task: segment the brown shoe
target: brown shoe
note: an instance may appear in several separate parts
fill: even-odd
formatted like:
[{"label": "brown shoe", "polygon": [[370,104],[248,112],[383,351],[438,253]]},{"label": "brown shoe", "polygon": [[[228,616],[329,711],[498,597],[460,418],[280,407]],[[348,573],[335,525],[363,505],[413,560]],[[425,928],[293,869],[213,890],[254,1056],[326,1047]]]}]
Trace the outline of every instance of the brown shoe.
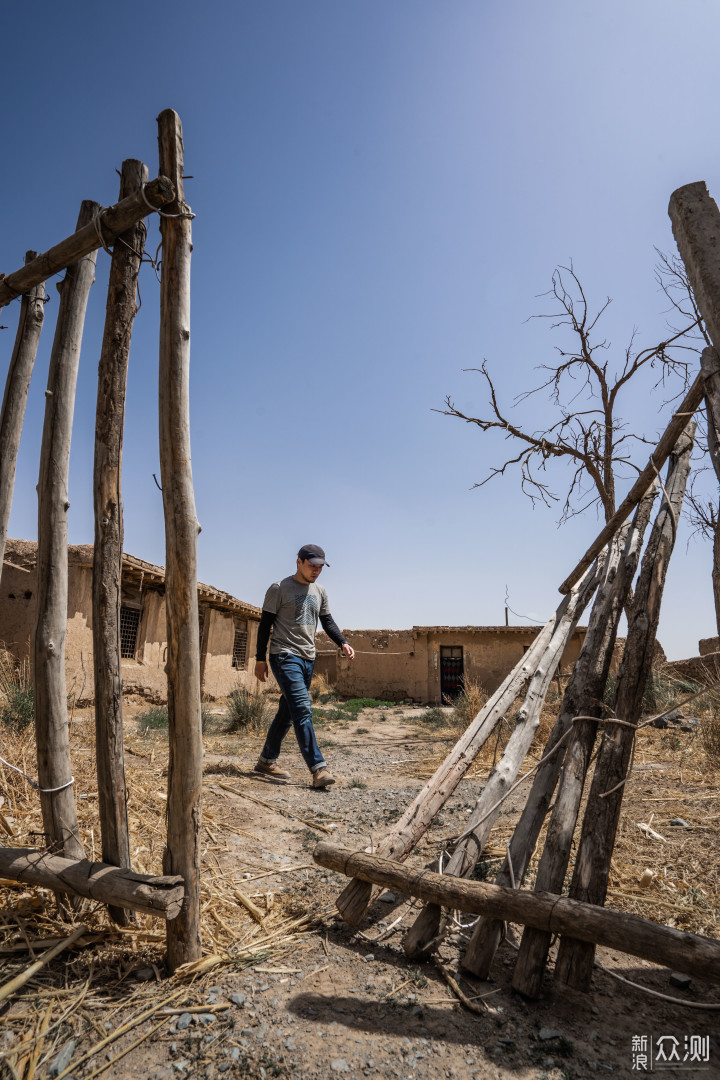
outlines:
[{"label": "brown shoe", "polygon": [[265,775],[277,780],[286,780],[291,778],[291,774],[280,769],[276,763],[266,763],[258,760],[253,770],[263,775]]},{"label": "brown shoe", "polygon": [[315,771],[312,778],[312,787],[315,789],[325,789],[335,783],[335,779],[327,768],[323,767]]}]

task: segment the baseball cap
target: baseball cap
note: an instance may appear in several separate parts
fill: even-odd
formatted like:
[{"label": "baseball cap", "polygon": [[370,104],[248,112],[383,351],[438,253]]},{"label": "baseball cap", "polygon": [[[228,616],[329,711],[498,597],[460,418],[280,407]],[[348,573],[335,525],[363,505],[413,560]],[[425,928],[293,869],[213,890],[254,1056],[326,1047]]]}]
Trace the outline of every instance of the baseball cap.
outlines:
[{"label": "baseball cap", "polygon": [[317,566],[329,565],[325,559],[325,553],[321,547],[313,544],[308,544],[302,546],[298,552],[297,558],[303,561],[309,561],[312,565]]}]

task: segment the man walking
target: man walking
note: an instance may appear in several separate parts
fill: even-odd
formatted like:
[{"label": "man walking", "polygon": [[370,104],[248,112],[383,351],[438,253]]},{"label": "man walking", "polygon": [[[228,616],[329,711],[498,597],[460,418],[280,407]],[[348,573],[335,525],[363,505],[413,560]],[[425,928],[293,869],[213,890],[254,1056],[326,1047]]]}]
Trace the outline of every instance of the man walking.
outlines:
[{"label": "man walking", "polygon": [[354,652],[330,614],[326,590],[316,581],[326,563],[324,551],[316,545],[308,544],[298,551],[296,573],[271,585],[265,596],[257,641],[255,676],[263,683],[267,677],[266,651],[271,630],[270,666],[282,693],[277,713],[268,731],[265,743],[255,768],[258,772],[276,779],[290,779],[290,774],[281,770],[277,764],[282,742],[292,724],[303,757],[312,774],[312,788],[324,789],[335,782],[318,747],[312,722],[312,710],[309,692],[315,660],[315,635],[319,618],[325,632],[350,660],[354,659]]}]

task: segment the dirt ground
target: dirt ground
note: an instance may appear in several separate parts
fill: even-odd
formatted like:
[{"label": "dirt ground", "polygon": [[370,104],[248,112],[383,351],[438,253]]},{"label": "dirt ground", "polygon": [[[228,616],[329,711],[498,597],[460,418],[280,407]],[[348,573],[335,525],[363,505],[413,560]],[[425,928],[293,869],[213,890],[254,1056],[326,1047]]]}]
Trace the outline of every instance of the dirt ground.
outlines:
[{"label": "dirt ground", "polygon": [[[295,745],[289,741],[283,760],[293,775],[289,783],[276,783],[252,772],[261,737],[222,734],[222,715],[210,722],[204,764],[203,930],[206,959],[193,971],[168,979],[163,967],[162,924],[144,917],[124,932],[112,928],[101,908],[82,915],[90,934],[69,959],[60,957],[0,1007],[0,1077],[146,1077],[150,1080],[190,1077],[408,1078],[582,1078],[610,1073],[621,1078],[655,1070],[671,1076],[720,1077],[720,989],[694,979],[685,987],[673,985],[668,971],[601,948],[591,993],[585,995],[555,983],[549,970],[540,1001],[525,1001],[510,989],[515,952],[511,939],[501,945],[488,983],[464,976],[458,966],[469,931],[457,924],[439,949],[439,960],[483,1011],[479,1016],[461,1005],[432,962],[408,962],[401,940],[418,909],[408,897],[383,894],[358,930],[346,926],[334,911],[334,900],[347,879],[312,864],[312,848],[324,837],[354,849],[376,843],[407,806],[455,740],[441,728],[424,728],[409,709],[367,709],[355,718],[319,726],[318,739],[339,780],[328,792],[313,791]],[[695,733],[651,733],[639,749],[620,831],[608,904],[718,938],[717,886],[720,863],[717,824],[720,814],[717,776],[704,769]],[[129,809],[136,868],[159,872],[162,847],[167,731],[136,732],[127,721]],[[10,885],[1,891],[3,981],[28,967],[27,942],[64,933],[50,893]],[[408,863],[426,867],[460,832],[492,762],[485,759],[466,777]],[[93,806],[92,717],[75,717],[72,737],[85,844],[98,845]],[[492,880],[522,801],[522,788],[501,813],[479,873]],[[29,844],[40,819],[30,796],[3,805],[17,845]],[[610,972],[677,1000],[667,1000],[621,983]],[[656,873],[649,889],[637,883],[647,867]],[[681,806],[684,826],[669,826]],[[636,826],[649,823],[659,840]],[[254,919],[238,892],[256,907]],[[507,936],[517,942],[521,928],[513,927]]]}]

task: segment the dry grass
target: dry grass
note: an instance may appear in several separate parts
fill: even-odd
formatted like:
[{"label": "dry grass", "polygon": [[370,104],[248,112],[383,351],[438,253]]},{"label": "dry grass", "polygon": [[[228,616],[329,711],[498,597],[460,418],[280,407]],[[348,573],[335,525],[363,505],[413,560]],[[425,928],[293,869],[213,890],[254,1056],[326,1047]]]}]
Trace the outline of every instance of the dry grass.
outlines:
[{"label": "dry grass", "polygon": [[[249,887],[245,874],[261,877],[273,869],[256,859],[241,857],[230,847],[231,839],[243,834],[236,808],[228,800],[209,797],[203,812],[202,861],[211,872],[202,875],[202,920],[203,960],[158,986],[156,980],[164,969],[165,937],[163,921],[138,913],[135,928],[116,928],[101,905],[85,902],[72,921],[86,923],[89,931],[76,948],[61,956],[12,998],[3,1022],[31,1048],[36,1037],[41,1051],[37,1075],[47,1075],[45,1064],[69,1038],[79,1038],[87,1046],[106,1033],[100,1022],[111,1019],[113,1029],[133,1011],[139,1012],[173,991],[181,992],[173,1006],[191,1007],[205,1002],[207,992],[202,983],[217,978],[218,968],[239,968],[303,950],[303,932],[326,912],[280,894],[257,900],[263,920],[258,923],[237,896]],[[129,796],[128,809],[133,867],[140,872],[161,874],[165,836],[167,736],[160,732],[126,734],[126,772]],[[51,891],[4,880],[0,884],[0,953],[4,982],[19,973],[45,948],[45,940],[69,936],[73,925]],[[37,795],[26,780],[0,763],[0,832],[4,846],[43,848],[42,821]],[[71,739],[80,833],[88,858],[101,859],[97,810],[97,794],[91,717],[79,717],[72,726]],[[2,729],[2,756],[34,778],[36,774],[33,726],[25,729]],[[24,1074],[27,1061],[15,1041],[11,1050],[0,1049],[0,1077]],[[143,966],[156,973],[150,982],[137,983],[131,975]],[[46,1012],[48,1031],[40,1038],[39,1025]]]},{"label": "dry grass", "polygon": [[702,717],[700,728],[700,737],[707,761],[710,767],[716,770],[720,770],[720,710],[716,709]]}]

